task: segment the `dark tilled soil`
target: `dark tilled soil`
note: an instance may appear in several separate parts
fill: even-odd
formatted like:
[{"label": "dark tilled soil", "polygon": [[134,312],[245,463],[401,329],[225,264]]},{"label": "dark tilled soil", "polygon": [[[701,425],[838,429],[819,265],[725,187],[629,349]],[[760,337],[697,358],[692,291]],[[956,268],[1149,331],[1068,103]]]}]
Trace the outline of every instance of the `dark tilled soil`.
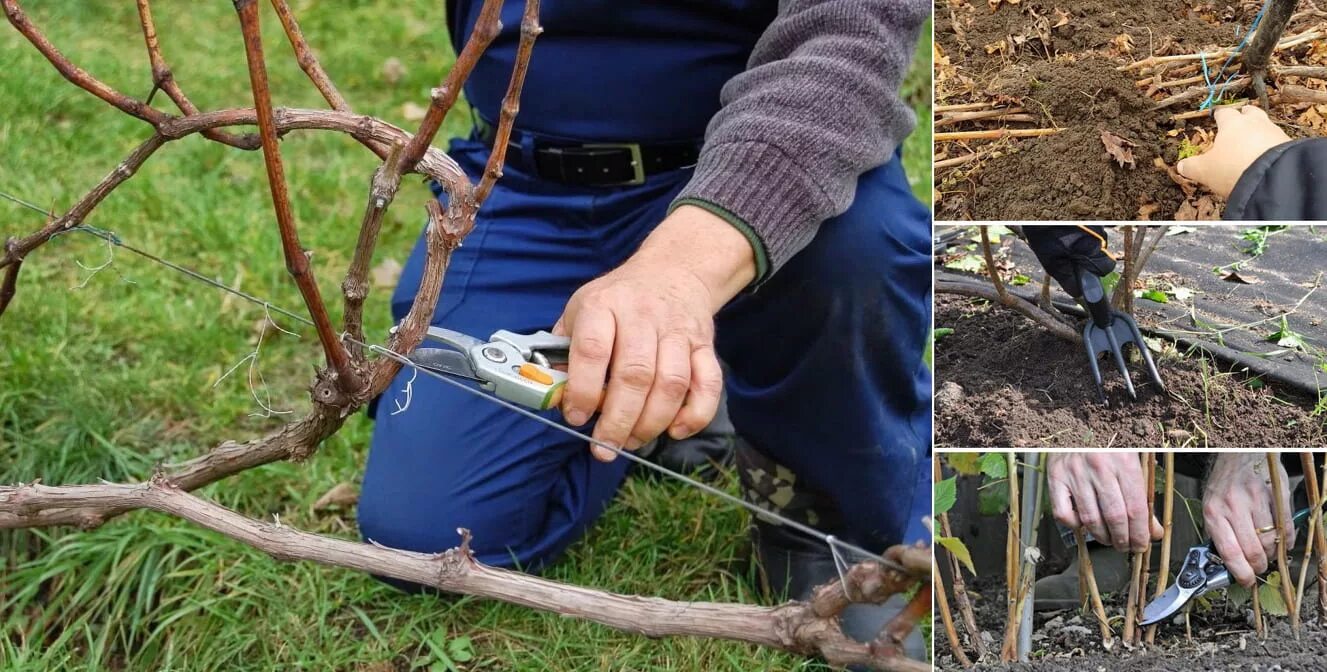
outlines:
[{"label": "dark tilled soil", "polygon": [[1268,386],[1251,390],[1242,375],[1221,371],[1210,361],[1169,352],[1156,361],[1168,392],[1160,393],[1148,383],[1140,362],[1132,362],[1131,371],[1140,399],[1130,402],[1119,374],[1108,360],[1101,361],[1110,407],[1100,405],[1082,349],[1047,333],[1045,329],[1015,313],[961,297],[937,295],[935,325],[955,331],[937,340],[934,359],[936,368],[935,427],[937,447],[1259,447],[1303,448],[1324,446],[1327,418],[1310,416],[1311,403]]},{"label": "dark tilled soil", "polygon": [[[1177,127],[1168,116],[1197,106],[1156,110],[1143,89],[1135,86],[1136,73],[1116,71],[1115,67],[1152,53],[1192,53],[1233,43],[1236,25],[1247,24],[1249,8],[1240,9],[1238,3],[1128,0],[1029,1],[1000,4],[994,12],[985,1],[937,3],[936,38],[968,89],[1005,98],[1041,120],[1040,127],[1060,127],[1066,130],[1051,136],[1013,140],[994,157],[940,172],[937,220],[1133,220],[1143,211],[1151,218],[1172,219],[1186,200],[1182,191],[1153,161],[1159,157],[1172,167],[1178,160],[1181,137],[1167,133]],[[1134,143],[1132,166],[1118,164],[1107,152],[1100,136],[1104,130]],[[1113,41],[1124,35],[1132,37],[1133,53],[1125,56]],[[1070,19],[1064,26],[1052,27],[1066,11]]]},{"label": "dark tilled soil", "polygon": [[[1154,168],[1153,161],[1158,155],[1153,139],[1164,135],[1165,114],[1150,111],[1151,103],[1134,85],[1131,75],[1115,70],[1116,62],[1093,56],[1070,64],[1044,61],[1015,66],[999,74],[993,84],[993,90],[1022,99],[1025,107],[1045,120],[1042,126],[1065,127],[1060,134],[1019,143],[1017,149],[984,170],[975,186],[972,214],[976,219],[1044,220],[1069,219],[1127,220],[1135,218],[1144,198],[1172,213],[1183,203],[1182,192],[1164,171]],[[1104,130],[1135,144],[1132,149],[1135,167],[1120,167],[1105,150],[1101,137]],[[1177,149],[1171,147],[1164,159],[1171,164],[1177,160]]]},{"label": "dark tilled soil", "polygon": [[[1249,608],[1229,606],[1218,594],[1213,597],[1213,608],[1205,613],[1191,612],[1192,641],[1186,640],[1183,626],[1171,623],[1160,625],[1153,645],[1126,647],[1117,641],[1108,652],[1103,648],[1095,622],[1074,611],[1045,612],[1034,615],[1033,659],[1026,663],[979,662],[973,669],[994,672],[1236,672],[1320,672],[1327,668],[1327,629],[1317,624],[1315,590],[1311,588],[1305,590],[1303,610],[1305,622],[1298,642],[1285,619],[1267,616],[1269,627],[1266,638],[1259,640],[1252,626]],[[983,578],[968,588],[975,593],[974,613],[979,627],[987,635],[988,647],[997,659],[1005,618],[1002,583]],[[942,670],[959,670],[943,630],[937,629],[935,644],[935,667]],[[1110,596],[1105,599],[1108,614],[1122,614],[1121,596]],[[964,633],[962,626],[955,623],[959,633]]]},{"label": "dark tilled soil", "polygon": [[[1051,55],[1106,49],[1119,34],[1130,34],[1137,50],[1147,52],[1148,48],[1168,40],[1193,50],[1222,43],[1230,38],[1234,31],[1213,21],[1234,15],[1232,3],[1215,2],[1204,5],[1176,0],[1154,2],[1147,0],[1070,0],[1056,3],[1035,1],[1001,5],[994,13],[986,2],[973,2],[954,8],[948,3],[937,3],[936,39],[952,57],[961,54],[985,55],[985,46],[1014,35],[1036,35],[1040,17],[1047,17],[1052,25],[1059,22],[1058,10],[1068,12],[1071,20],[1063,26],[1051,28]],[[1045,53],[1038,44],[1034,49],[1039,57],[1045,58]]]}]

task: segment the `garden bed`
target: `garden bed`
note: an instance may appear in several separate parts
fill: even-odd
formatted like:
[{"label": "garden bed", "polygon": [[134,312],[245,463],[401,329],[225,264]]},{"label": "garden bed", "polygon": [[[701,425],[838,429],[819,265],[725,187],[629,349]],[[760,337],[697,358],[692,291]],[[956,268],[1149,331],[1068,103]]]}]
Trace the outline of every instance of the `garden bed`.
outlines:
[{"label": "garden bed", "polygon": [[[1109,651],[1104,648],[1094,619],[1073,609],[1035,613],[1031,656],[1027,663],[998,663],[998,644],[1005,619],[1004,586],[997,578],[987,577],[968,583],[978,627],[995,640],[993,661],[980,662],[972,669],[996,672],[1053,672],[1061,670],[1079,672],[1224,672],[1247,671],[1316,672],[1323,669],[1323,661],[1327,659],[1327,629],[1317,624],[1316,589],[1306,588],[1302,611],[1304,618],[1300,640],[1296,641],[1286,619],[1267,616],[1269,626],[1265,639],[1257,638],[1247,605],[1233,606],[1221,592],[1211,594],[1212,609],[1205,611],[1196,610],[1190,614],[1192,641],[1186,638],[1184,626],[1167,623],[1159,625],[1153,645],[1127,647],[1117,639]],[[938,670],[960,670],[945,637],[935,638],[935,665]],[[1122,614],[1122,594],[1105,597],[1108,614]]]},{"label": "garden bed", "polygon": [[[1119,68],[1152,56],[1178,56],[1234,47],[1262,3],[1118,0],[1026,0],[1022,2],[954,0],[936,4],[936,132],[1054,129],[1053,135],[944,141],[936,137],[937,220],[1051,220],[1218,219],[1223,205],[1216,197],[1171,176],[1177,160],[1211,145],[1215,126],[1209,116],[1175,120],[1173,115],[1198,111],[1206,95],[1158,109],[1158,103],[1203,85],[1199,61],[1165,62],[1157,72],[1147,68],[1124,70]],[[1291,137],[1324,136],[1327,101],[1327,52],[1322,39],[1307,39],[1274,53],[1272,65],[1325,71],[1311,76],[1277,75],[1272,80],[1271,116]],[[1288,39],[1327,30],[1327,15],[1308,11],[1295,15],[1284,34]],[[1220,103],[1250,95],[1237,83],[1218,91]],[[1102,134],[1125,140],[1124,153],[1112,156]],[[1223,56],[1208,65],[1214,71],[1225,60]]]},{"label": "garden bed", "polygon": [[[1137,356],[1129,365],[1139,400],[1130,401],[1120,374],[1107,358],[1099,362],[1110,406],[1101,405],[1081,345],[1064,340],[1022,315],[978,299],[940,293],[935,298],[936,446],[941,447],[1259,447],[1322,447],[1327,438],[1327,346],[1323,326],[1327,319],[1327,292],[1320,287],[1325,279],[1314,260],[1327,254],[1327,235],[1306,225],[1267,230],[1234,226],[1172,227],[1133,289],[1156,298],[1135,297],[1134,314],[1143,331],[1166,336],[1148,339],[1166,390],[1151,385]],[[1003,235],[995,246],[996,263],[1014,293],[1034,298],[1044,273],[1028,248],[1010,235]],[[949,268],[982,258],[971,242],[976,235],[965,230],[952,246],[937,252],[938,279],[988,285],[983,263],[977,277]],[[1051,298],[1059,306],[1074,305],[1055,285]],[[1251,252],[1251,233],[1263,235],[1256,255]],[[1112,247],[1118,247],[1118,231],[1111,229]]]},{"label": "garden bed", "polygon": [[935,353],[936,379],[936,447],[1316,447],[1324,444],[1324,416],[1312,416],[1313,400],[1280,390],[1268,382],[1255,389],[1244,374],[1226,371],[1214,360],[1169,349],[1157,357],[1157,366],[1168,389],[1162,393],[1146,382],[1139,363],[1131,365],[1139,400],[1129,401],[1121,375],[1107,362],[1101,362],[1110,406],[1101,406],[1081,346],[1059,339],[1025,317],[978,300],[941,295],[936,300],[936,327],[955,329],[937,341]]}]

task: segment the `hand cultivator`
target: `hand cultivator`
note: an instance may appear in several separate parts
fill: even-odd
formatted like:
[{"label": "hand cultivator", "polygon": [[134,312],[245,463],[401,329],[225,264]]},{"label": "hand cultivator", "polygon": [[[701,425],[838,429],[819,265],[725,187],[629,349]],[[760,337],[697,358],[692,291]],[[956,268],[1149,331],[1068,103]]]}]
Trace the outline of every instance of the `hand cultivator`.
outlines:
[{"label": "hand cultivator", "polygon": [[1085,269],[1081,269],[1079,278],[1084,295],[1083,300],[1089,314],[1089,318],[1083,329],[1083,341],[1089,364],[1102,403],[1108,405],[1097,357],[1104,352],[1111,353],[1116,364],[1123,376],[1129,396],[1136,401],[1137,395],[1128,370],[1121,346],[1132,343],[1141,355],[1151,380],[1163,392],[1165,388],[1139,329],[1133,318],[1125,312],[1113,309],[1100,278]]}]

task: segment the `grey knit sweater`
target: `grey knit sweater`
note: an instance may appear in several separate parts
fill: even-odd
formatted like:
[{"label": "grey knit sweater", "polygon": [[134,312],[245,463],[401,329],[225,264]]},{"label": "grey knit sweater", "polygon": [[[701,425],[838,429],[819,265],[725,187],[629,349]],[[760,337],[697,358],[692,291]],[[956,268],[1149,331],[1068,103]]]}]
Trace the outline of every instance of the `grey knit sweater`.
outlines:
[{"label": "grey knit sweater", "polygon": [[822,222],[846,210],[853,202],[857,180],[862,173],[885,163],[916,122],[914,114],[899,97],[900,84],[908,71],[919,30],[931,11],[931,0],[780,0],[779,13],[753,49],[746,71],[727,82],[721,93],[722,109],[711,119],[695,174],[671,207],[690,204],[706,208],[733,224],[751,240],[757,259],[757,283],[763,281],[811,241]]}]

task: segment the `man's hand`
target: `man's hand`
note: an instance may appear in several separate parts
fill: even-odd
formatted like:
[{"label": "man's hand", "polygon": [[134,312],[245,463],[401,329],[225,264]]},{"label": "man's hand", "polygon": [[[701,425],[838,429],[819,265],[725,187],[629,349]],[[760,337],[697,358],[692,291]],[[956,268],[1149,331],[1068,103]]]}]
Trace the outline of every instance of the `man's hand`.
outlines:
[{"label": "man's hand", "polygon": [[1154,515],[1149,519],[1146,502],[1147,486],[1138,453],[1118,451],[1085,453],[1052,453],[1047,456],[1048,481],[1054,517],[1062,524],[1075,529],[1083,527],[1099,541],[1122,551],[1144,551],[1151,541],[1162,538],[1163,529]]},{"label": "man's hand", "polygon": [[[1265,455],[1261,453],[1220,453],[1217,458],[1205,486],[1203,508],[1206,529],[1232,577],[1243,586],[1253,587],[1257,576],[1269,568],[1269,560],[1276,551],[1276,536],[1273,530],[1258,532],[1273,525],[1275,507]],[[1293,546],[1296,533],[1291,521],[1290,494],[1286,472],[1278,460],[1275,478],[1281,479],[1282,506],[1286,516],[1282,523],[1286,532],[1286,544]]]},{"label": "man's hand", "polygon": [[1290,141],[1289,137],[1271,121],[1263,110],[1252,105],[1246,105],[1241,108],[1220,107],[1213,114],[1218,131],[1212,147],[1200,155],[1182,160],[1177,165],[1178,172],[1183,176],[1198,182],[1224,199],[1228,198],[1241,176],[1257,158],[1273,147]]},{"label": "man's hand", "polygon": [[[736,228],[700,207],[682,206],[669,215],[624,264],[580,288],[570,299],[553,332],[571,337],[568,376],[562,403],[563,414],[572,426],[583,426],[597,409],[601,414],[592,437],[632,451],[666,431],[676,440],[701,431],[715,416],[722,392],[722,374],[715,350],[713,315],[755,278],[755,257],[750,243]],[[600,447],[591,447],[596,458],[610,462],[616,455]]]}]

